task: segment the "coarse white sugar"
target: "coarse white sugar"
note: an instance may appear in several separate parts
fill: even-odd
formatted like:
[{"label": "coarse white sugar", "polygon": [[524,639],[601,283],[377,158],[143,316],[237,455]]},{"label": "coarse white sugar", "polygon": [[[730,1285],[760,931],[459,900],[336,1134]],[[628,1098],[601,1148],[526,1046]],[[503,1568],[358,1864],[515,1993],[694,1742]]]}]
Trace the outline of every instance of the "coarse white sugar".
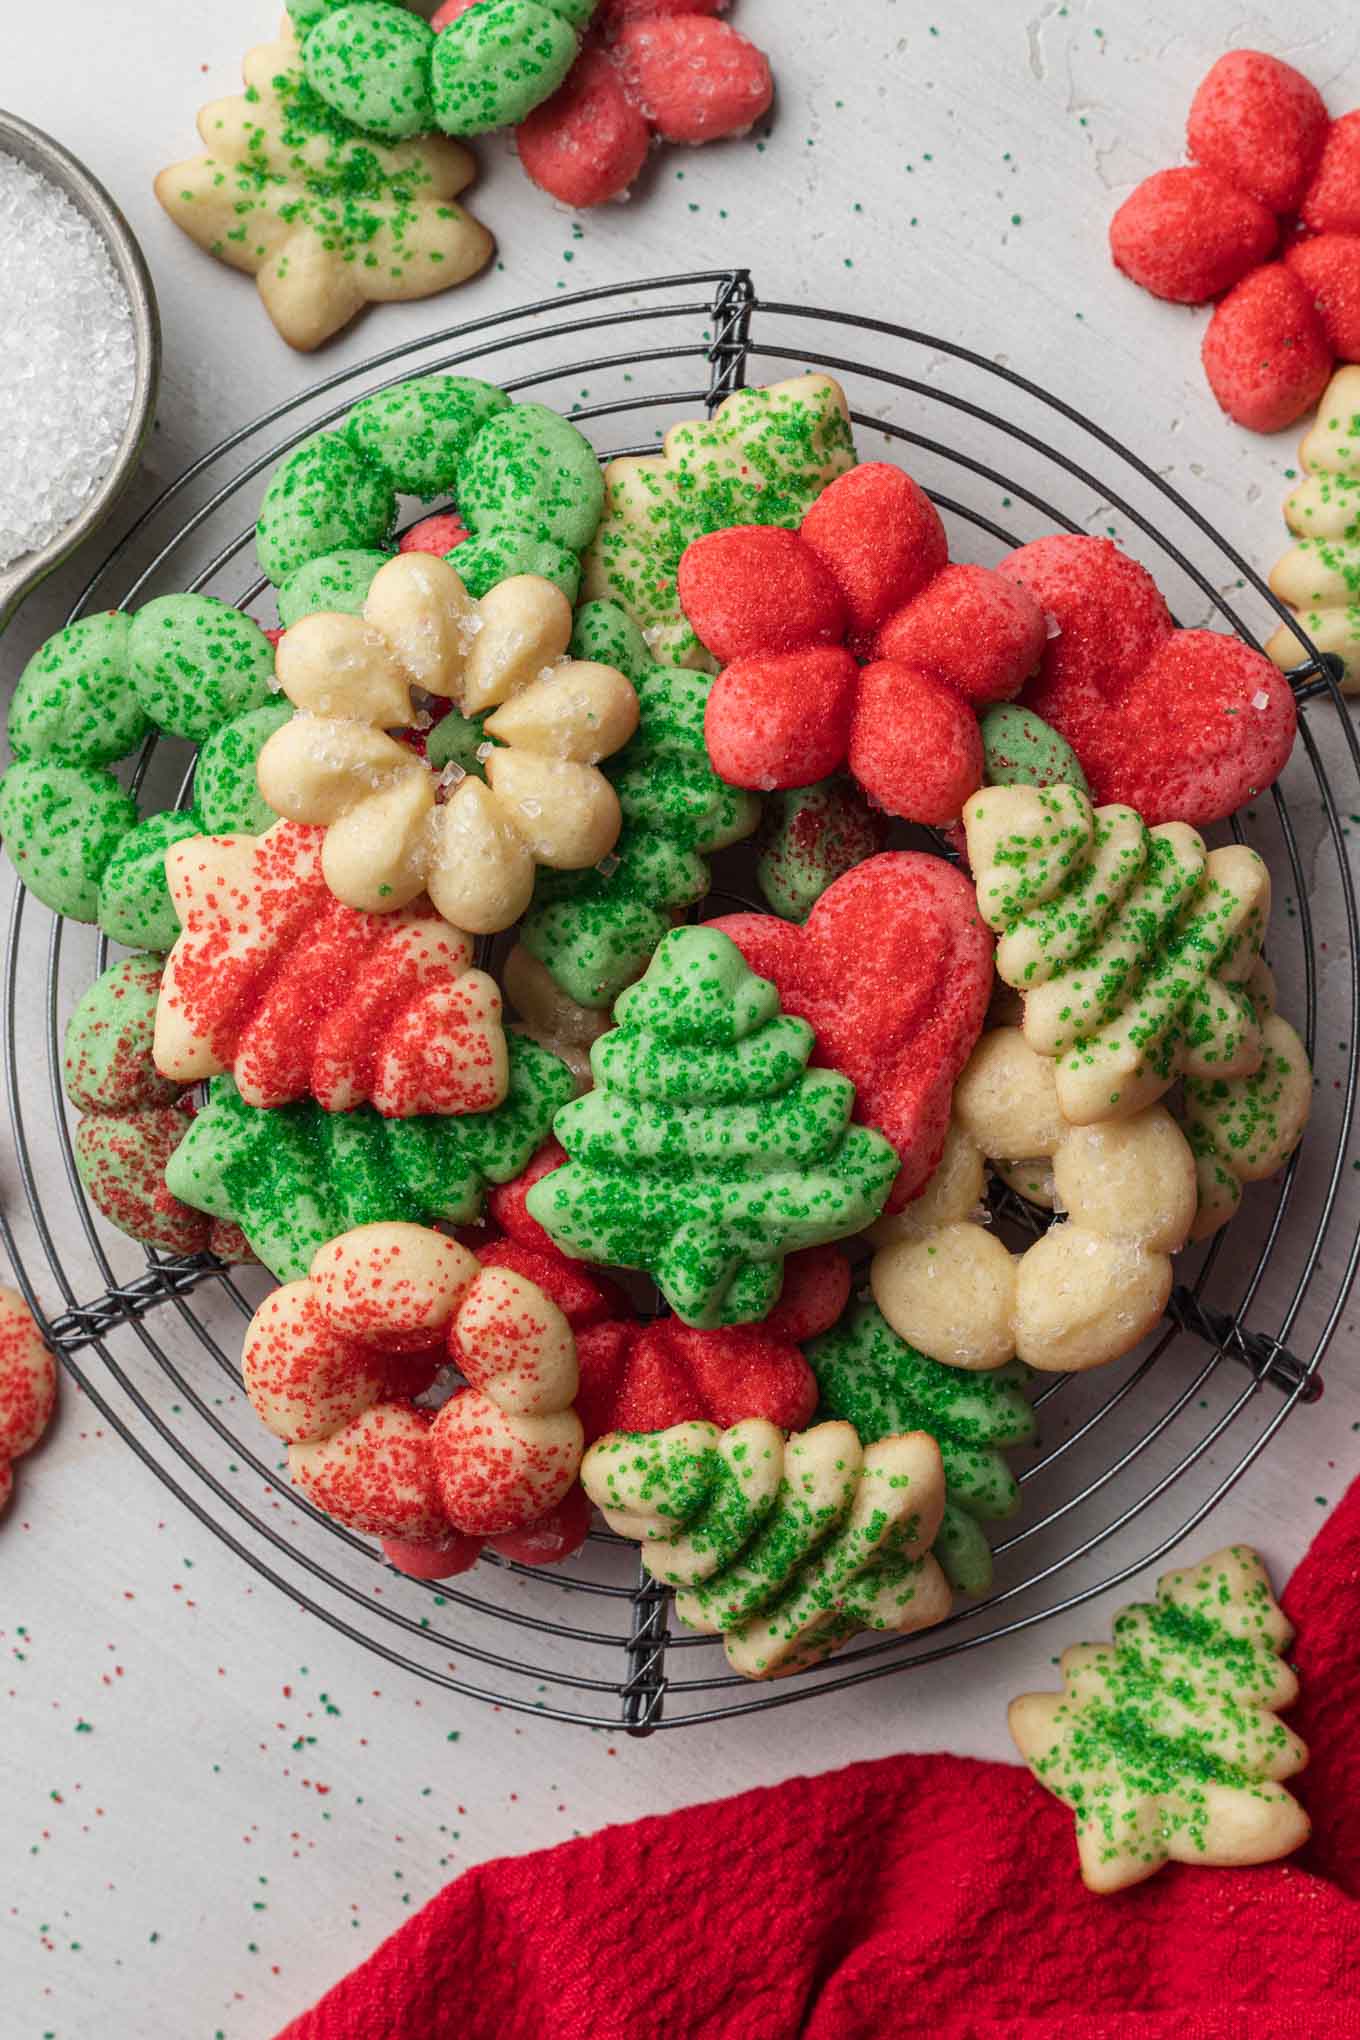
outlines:
[{"label": "coarse white sugar", "polygon": [[136,368],[132,310],[101,235],[56,185],[17,159],[0,151],[0,447],[0,568],[42,547],[63,531],[92,497],[112,464],[132,407]]}]

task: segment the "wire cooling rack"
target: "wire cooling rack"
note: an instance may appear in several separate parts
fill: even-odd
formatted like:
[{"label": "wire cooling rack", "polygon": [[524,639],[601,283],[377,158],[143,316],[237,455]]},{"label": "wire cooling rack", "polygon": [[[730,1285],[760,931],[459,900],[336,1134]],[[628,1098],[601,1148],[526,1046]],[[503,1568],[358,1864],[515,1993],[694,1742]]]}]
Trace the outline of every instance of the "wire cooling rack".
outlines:
[{"label": "wire cooling rack", "polygon": [[[1302,1026],[1319,1075],[1314,1120],[1296,1163],[1275,1182],[1251,1188],[1232,1227],[1177,1266],[1181,1279],[1161,1333],[1115,1367],[1045,1382],[1038,1394],[1040,1441],[1020,1462],[1023,1513],[999,1532],[995,1588],[922,1637],[869,1640],[793,1680],[755,1688],[730,1675],[716,1643],[671,1626],[669,1597],[641,1576],[635,1548],[598,1531],[570,1566],[545,1572],[493,1561],[440,1588],[393,1573],[373,1546],[323,1518],[296,1490],[240,1390],[240,1334],[268,1279],[202,1258],[173,1260],[135,1247],[97,1219],[79,1188],[60,1079],[60,1034],[74,1001],[108,957],[93,931],[62,923],[19,891],[3,964],[5,1080],[21,1194],[0,1227],[26,1296],[60,1298],[45,1320],[54,1347],[106,1422],[240,1560],[340,1633],[438,1687],[568,1722],[646,1733],[788,1704],[958,1654],[1071,1609],[1157,1560],[1202,1521],[1300,1402],[1318,1394],[1317,1372],[1356,1267],[1360,1182],[1348,1167],[1360,1028],[1356,904],[1345,833],[1360,807],[1360,750],[1326,661],[1313,657],[1293,675],[1301,737],[1284,782],[1224,831],[1261,849],[1277,881],[1270,950],[1286,1012]],[[862,457],[901,457],[935,497],[958,556],[986,561],[1047,530],[1112,532],[1156,574],[1181,621],[1231,629],[1253,644],[1281,610],[1249,566],[1186,500],[1110,434],[1011,369],[950,343],[887,322],[760,298],[746,270],[682,274],[561,297],[443,330],[330,376],[231,435],[169,486],[93,576],[72,615],[185,587],[214,593],[272,622],[272,597],[254,572],[253,521],[263,485],[282,454],[368,393],[415,373],[468,368],[569,412],[605,456],[653,451],[663,429],[743,385],[824,367],[847,387]],[[165,741],[143,753],[131,782],[148,811],[187,797],[193,759]],[[1003,1194],[997,1224],[1036,1231],[1043,1215]],[[734,878],[719,859],[717,910],[730,903]]]}]

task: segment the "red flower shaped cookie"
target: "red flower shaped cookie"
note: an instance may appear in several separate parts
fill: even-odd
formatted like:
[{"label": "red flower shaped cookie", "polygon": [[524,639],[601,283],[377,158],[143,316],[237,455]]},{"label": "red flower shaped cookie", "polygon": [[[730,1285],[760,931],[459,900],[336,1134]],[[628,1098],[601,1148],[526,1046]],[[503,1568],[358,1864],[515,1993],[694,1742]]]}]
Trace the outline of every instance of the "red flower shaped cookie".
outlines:
[{"label": "red flower shaped cookie", "polygon": [[563,203],[579,209],[622,196],[643,168],[652,140],[694,145],[744,134],[768,111],[774,93],[769,61],[755,45],[716,17],[727,0],[601,0],[587,44],[561,89],[522,122],[516,135],[520,160],[529,177]]},{"label": "red flower shaped cookie", "polygon": [[[768,111],[774,93],[769,61],[755,45],[717,18],[731,0],[600,0],[580,52],[561,87],[519,122],[516,139],[521,162],[530,178],[563,203],[579,209],[622,196],[643,169],[653,139],[692,145],[744,134]],[[436,31],[446,30],[485,0],[445,0],[430,20]]]},{"label": "red flower shaped cookie", "polygon": [[975,709],[1014,696],[1039,662],[1046,632],[1042,610],[1022,588],[984,567],[949,564],[944,528],[926,494],[902,469],[883,463],[857,467],[827,487],[796,531],[744,526],[701,537],[685,550],[677,578],[682,607],[703,642],[725,665],[710,694],[704,732],[714,768],[730,784],[767,791],[812,784],[846,762],[870,799],[891,814],[936,825],[954,821],[982,778],[983,756]]},{"label": "red flower shaped cookie", "polygon": [[[1186,136],[1194,164],[1155,173],[1138,186],[1112,219],[1108,238],[1116,266],[1153,295],[1193,305],[1221,297],[1202,344],[1205,371],[1219,404],[1237,422],[1262,433],[1280,430],[1314,407],[1336,361],[1360,359],[1360,112],[1330,123],[1324,101],[1309,80],[1288,64],[1261,52],[1237,49],[1220,58],[1202,82],[1191,105]],[[1281,242],[1281,222],[1296,220],[1306,239],[1286,233],[1283,261],[1272,260]]]},{"label": "red flower shaped cookie", "polygon": [[1151,575],[1108,540],[1056,534],[1018,549],[1001,562],[1000,574],[1025,585],[1059,627],[1021,699],[1069,742],[1077,753],[1097,804],[1117,802],[1137,808],[1149,826],[1177,819],[1200,826],[1227,816],[1274,782],[1289,755],[1296,730],[1296,709],[1289,685],[1270,661],[1234,637],[1203,630],[1178,630]]},{"label": "red flower shaped cookie", "polygon": [[8,1504],[13,1488],[12,1462],[35,1448],[48,1424],[55,1405],[57,1387],[56,1362],[23,1298],[15,1290],[0,1284],[0,1511]]},{"label": "red flower shaped cookie", "polygon": [[[575,1480],[582,1452],[582,1424],[572,1408],[578,1377],[575,1342],[564,1314],[537,1285],[511,1269],[482,1268],[466,1248],[431,1230],[403,1222],[361,1227],[318,1249],[307,1278],[284,1285],[265,1300],[247,1331],[241,1369],[248,1396],[265,1425],[288,1444],[291,1476],[317,1506],[351,1528],[410,1544],[456,1553],[458,1538],[483,1539],[524,1529],[561,1504]],[[433,1416],[407,1399],[451,1356],[468,1383]]]},{"label": "red flower shaped cookie", "polygon": [[842,1071],[856,1086],[856,1118],[882,1132],[898,1151],[902,1166],[887,1208],[897,1210],[924,1187],[940,1158],[947,1133],[954,1084],[980,1034],[993,982],[993,941],[979,915],[972,883],[942,860],[913,852],[889,852],[869,859],[835,882],[817,902],[803,928],[769,915],[733,914],[714,923],[738,945],[751,968],[776,984],[783,1010],[808,1020],[817,1035],[813,1062]]},{"label": "red flower shaped cookie", "polygon": [[490,976],[471,968],[472,943],[421,899],[394,914],[365,914],[333,898],[321,867],[325,829],[282,821],[262,836],[191,837],[174,845],[166,858],[167,878],[182,930],[165,966],[156,1020],[154,1056],[161,1075],[186,1083],[230,1070],[248,1104],[271,1108],[311,1094],[326,1110],[345,1111],[369,1100],[384,1117],[482,1112],[503,1102],[509,1074],[498,990]]}]

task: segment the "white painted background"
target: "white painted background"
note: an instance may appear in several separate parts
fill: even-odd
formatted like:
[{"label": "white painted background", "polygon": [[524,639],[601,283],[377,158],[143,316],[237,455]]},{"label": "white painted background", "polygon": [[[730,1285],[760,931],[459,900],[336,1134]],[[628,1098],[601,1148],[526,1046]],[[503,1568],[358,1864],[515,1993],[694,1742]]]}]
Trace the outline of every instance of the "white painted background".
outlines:
[{"label": "white painted background", "polygon": [[[4,2032],[16,2040],[264,2040],[456,1872],[479,1860],[758,1782],[905,1748],[1005,1756],[1004,1699],[1044,1675],[1063,1635],[1051,1628],[832,1703],[642,1743],[517,1719],[432,1693],[317,1626],[243,1570],[68,1393],[50,1443],[22,1469],[19,1499],[0,1532],[0,1926],[5,1951]],[[500,266],[452,298],[370,314],[323,357],[328,369],[437,324],[567,288],[710,263],[750,262],[765,293],[856,306],[958,339],[1038,378],[1130,440],[1261,566],[1281,548],[1277,503],[1294,444],[1253,439],[1220,419],[1197,368],[1202,315],[1153,304],[1109,270],[1103,226],[1120,193],[1176,154],[1193,84],[1223,47],[1250,43],[1298,60],[1340,111],[1360,101],[1360,25],[1324,1],[1072,0],[740,0],[735,20],[774,54],[781,94],[771,140],[661,158],[632,204],[574,223],[525,182],[504,141],[489,143],[473,205],[501,237]],[[319,373],[276,340],[248,283],[201,257],[157,211],[149,187],[160,165],[191,152],[196,104],[235,87],[241,51],[272,29],[269,0],[221,0],[211,9],[151,0],[26,9],[23,34],[6,37],[0,99],[80,152],[128,210],[155,273],[165,326],[166,370],[150,478],[162,483],[221,434]],[[1299,1413],[1200,1536],[1257,1540],[1282,1577],[1360,1462],[1353,1333],[1342,1327],[1323,1406]],[[0,648],[7,683],[76,585],[74,572],[21,616]],[[11,1162],[0,1153],[0,1190],[23,1229]],[[1151,1547],[1155,1515],[1125,1556]],[[1077,1618],[1094,1634],[1108,1601]]]}]

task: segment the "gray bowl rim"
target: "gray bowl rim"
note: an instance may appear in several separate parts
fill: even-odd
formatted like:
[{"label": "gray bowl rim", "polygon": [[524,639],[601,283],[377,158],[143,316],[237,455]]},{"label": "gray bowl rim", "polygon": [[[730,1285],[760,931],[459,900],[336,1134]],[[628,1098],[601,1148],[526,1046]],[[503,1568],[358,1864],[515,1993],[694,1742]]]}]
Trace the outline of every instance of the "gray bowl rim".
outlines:
[{"label": "gray bowl rim", "polygon": [[68,526],[41,549],[23,555],[0,573],[0,632],[10,620],[21,601],[88,538],[103,521],[137,469],[152,428],[161,369],[162,345],[158,303],[147,262],[126,218],[105,187],[73,153],[45,131],[0,108],[0,148],[46,176],[65,193],[102,236],[128,299],[132,315],[136,369],[130,414],[111,467],[90,500]]}]

